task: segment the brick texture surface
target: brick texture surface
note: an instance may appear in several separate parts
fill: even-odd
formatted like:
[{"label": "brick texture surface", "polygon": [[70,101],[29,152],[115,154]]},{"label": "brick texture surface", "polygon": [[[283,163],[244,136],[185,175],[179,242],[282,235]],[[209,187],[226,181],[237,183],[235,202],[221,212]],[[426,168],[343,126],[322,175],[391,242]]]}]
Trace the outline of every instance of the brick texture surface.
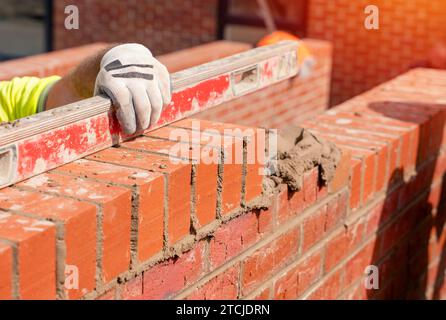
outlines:
[{"label": "brick texture surface", "polygon": [[307,33],[308,37],[327,40],[333,42],[333,71],[331,104],[336,105],[402,73],[406,72],[410,66],[415,64],[426,58],[429,51],[440,39],[445,39],[446,33],[443,22],[446,16],[446,4],[440,0],[427,1],[423,0],[406,1],[402,0],[391,1],[381,0],[373,2],[379,9],[380,30],[367,30],[364,26],[366,15],[363,10],[372,3],[366,0],[351,1],[347,0],[309,0],[308,10]]},{"label": "brick texture surface", "polygon": [[80,0],[75,2],[79,10],[79,29],[67,30],[64,25],[67,16],[64,12],[66,6],[73,4],[65,0],[55,0],[53,4],[53,40],[55,49],[61,49],[99,41],[122,43],[127,42],[134,42],[146,44],[156,54],[161,54],[193,46],[214,40],[216,36],[217,0],[190,0],[186,2],[179,0],[162,1],[152,0],[126,1],[110,0],[105,3],[98,0]]},{"label": "brick texture surface", "polygon": [[63,76],[80,63],[84,59],[88,56],[96,53],[104,49],[109,45],[104,43],[95,43],[68,49],[17,59],[7,61],[0,63],[0,80],[9,80],[15,77],[33,76],[38,77],[45,77],[53,75],[58,75]]},{"label": "brick texture surface", "polygon": [[[256,127],[192,119],[170,125],[0,191],[0,298],[5,299],[74,299],[81,298],[114,299],[357,299],[446,299],[444,276],[446,241],[444,226],[446,213],[444,200],[446,159],[444,146],[446,110],[444,104],[446,72],[427,69],[414,69],[301,124],[320,138],[332,141],[340,147],[343,154],[334,179],[328,186],[322,185],[320,168],[316,167],[303,175],[303,190],[290,192],[286,185],[279,185],[274,192],[266,195],[271,205],[254,209],[249,206],[262,194],[258,172],[263,167],[259,157],[249,168],[245,156],[235,167],[224,161],[202,167],[202,153],[198,156],[193,152],[200,149],[221,160],[224,154],[244,146],[247,150],[261,135]],[[66,265],[75,265],[81,270],[79,291],[64,288]],[[366,267],[376,265],[379,271],[379,290],[366,290],[363,285]],[[232,142],[222,145],[214,141],[205,147],[210,138],[238,127],[245,133],[229,135]],[[181,144],[186,146],[186,154],[179,158],[175,151]],[[177,130],[184,132],[182,138],[171,134]],[[193,128],[197,121],[200,129]]]}]

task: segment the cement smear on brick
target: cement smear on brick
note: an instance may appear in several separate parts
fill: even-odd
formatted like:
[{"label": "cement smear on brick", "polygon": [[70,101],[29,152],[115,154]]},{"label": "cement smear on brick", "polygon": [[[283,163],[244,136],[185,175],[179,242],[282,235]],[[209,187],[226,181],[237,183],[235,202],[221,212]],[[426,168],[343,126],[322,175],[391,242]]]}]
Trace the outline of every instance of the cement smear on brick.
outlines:
[{"label": "cement smear on brick", "polygon": [[316,167],[319,167],[320,177],[320,181],[326,184],[332,180],[341,157],[341,152],[334,143],[325,140],[314,135],[307,130],[299,127],[289,127],[278,132],[277,155],[277,160],[273,166],[275,171],[264,185],[266,191],[281,183],[285,183],[293,191],[298,191],[302,189],[303,179],[304,174]]}]

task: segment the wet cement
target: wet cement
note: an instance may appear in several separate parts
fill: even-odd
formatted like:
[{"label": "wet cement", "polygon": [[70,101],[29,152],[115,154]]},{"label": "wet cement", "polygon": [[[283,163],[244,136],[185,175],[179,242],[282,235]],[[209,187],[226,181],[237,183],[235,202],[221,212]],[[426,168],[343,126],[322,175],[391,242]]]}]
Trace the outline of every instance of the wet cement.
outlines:
[{"label": "wet cement", "polygon": [[314,135],[307,130],[302,128],[293,126],[278,131],[277,150],[277,158],[273,166],[273,174],[265,182],[264,188],[266,193],[271,189],[282,183],[287,184],[290,190],[294,191],[298,191],[302,189],[303,179],[304,174],[317,166],[320,174],[319,179],[325,185],[333,179],[335,172],[341,158],[341,151],[335,144],[324,139]]}]

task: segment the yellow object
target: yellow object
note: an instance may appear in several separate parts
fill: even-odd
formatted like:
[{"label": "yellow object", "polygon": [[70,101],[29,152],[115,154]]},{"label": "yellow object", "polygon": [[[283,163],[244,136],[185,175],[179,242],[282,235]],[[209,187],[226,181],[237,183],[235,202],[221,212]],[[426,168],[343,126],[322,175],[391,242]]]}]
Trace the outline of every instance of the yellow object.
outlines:
[{"label": "yellow object", "polygon": [[43,111],[44,104],[49,90],[54,83],[60,79],[58,75],[45,78],[30,77],[14,78],[9,81],[0,81],[0,122],[6,121],[6,122],[15,120],[21,118]]},{"label": "yellow object", "polygon": [[264,37],[258,42],[257,46],[263,46],[275,44],[285,40],[299,41],[299,44],[297,52],[298,62],[297,60],[298,65],[301,70],[300,76],[304,78],[310,76],[313,67],[315,63],[315,61],[310,51],[306,45],[296,36],[287,32],[281,31],[276,31]]}]

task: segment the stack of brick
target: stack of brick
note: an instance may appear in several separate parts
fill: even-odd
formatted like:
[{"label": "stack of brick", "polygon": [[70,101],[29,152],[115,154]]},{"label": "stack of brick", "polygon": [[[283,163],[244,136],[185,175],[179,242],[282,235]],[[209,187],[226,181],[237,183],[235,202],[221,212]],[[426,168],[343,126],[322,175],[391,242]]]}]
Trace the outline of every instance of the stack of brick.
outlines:
[{"label": "stack of brick", "polygon": [[[122,144],[117,148],[111,148],[0,191],[2,260],[0,291],[2,298],[68,298],[75,299],[108,287],[118,277],[128,277],[144,271],[147,267],[179,253],[195,245],[203,246],[195,242],[220,226],[221,221],[230,219],[240,208],[260,195],[262,190],[261,159],[250,164],[246,159],[247,150],[255,146],[257,131],[245,127],[242,135],[235,134],[223,143],[208,144],[213,132],[227,135],[227,130],[232,126],[202,121],[198,122],[203,131],[194,132],[193,121],[185,120],[155,131],[146,136]],[[75,266],[79,276],[79,289],[66,290],[66,267]],[[186,147],[186,158],[174,152],[175,147]],[[238,162],[224,163],[231,153],[236,161],[237,154],[240,158]],[[188,140],[182,135],[175,136],[176,132],[188,133]],[[207,152],[209,157],[207,162],[203,155]]]},{"label": "stack of brick", "polygon": [[[302,191],[290,192],[285,185],[279,185],[275,191],[262,195],[260,169],[263,165],[260,158],[249,165],[246,151],[262,132],[249,128],[200,120],[200,130],[193,127],[193,120],[185,120],[93,155],[0,191],[0,298],[193,299],[287,299],[446,298],[444,271],[446,262],[444,176],[446,161],[444,146],[446,112],[443,105],[446,79],[446,72],[417,69],[380,86],[304,123],[315,134],[335,142],[344,151],[333,181],[327,186],[320,185],[318,167],[304,174]],[[367,290],[364,285],[365,269],[372,264],[378,267],[380,288]],[[244,150],[241,163],[197,161],[206,156],[227,159],[224,155],[238,149]],[[79,273],[79,289],[66,289],[67,266],[77,266]],[[243,130],[223,144],[211,138],[236,127]],[[186,143],[186,154],[180,162],[173,162],[175,146]],[[268,209],[250,208],[261,197],[267,197],[272,202]]]}]

